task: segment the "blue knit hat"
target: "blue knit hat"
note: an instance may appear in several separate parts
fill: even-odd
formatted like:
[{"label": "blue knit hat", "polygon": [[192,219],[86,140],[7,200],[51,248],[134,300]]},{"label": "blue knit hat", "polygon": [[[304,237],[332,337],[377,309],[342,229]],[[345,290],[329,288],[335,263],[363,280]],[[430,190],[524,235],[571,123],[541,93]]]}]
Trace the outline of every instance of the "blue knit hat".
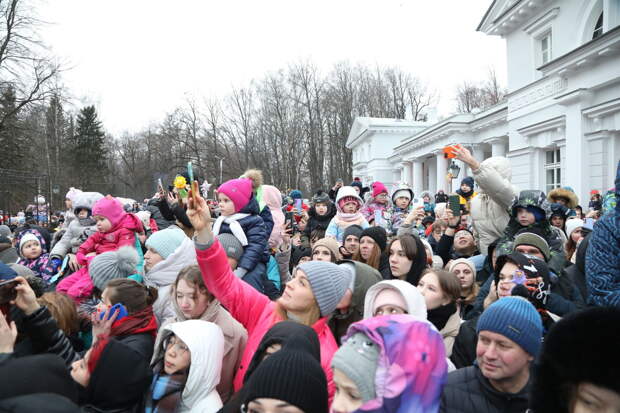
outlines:
[{"label": "blue knit hat", "polygon": [[466,185],[473,189],[474,189],[474,178],[469,176],[466,177],[461,180],[461,185],[465,184]]},{"label": "blue knit hat", "polygon": [[296,189],[297,190],[292,190],[289,194],[289,196],[293,199],[301,199],[302,197],[302,193],[301,191]]},{"label": "blue knit hat", "polygon": [[476,331],[478,335],[482,331],[489,331],[500,334],[513,341],[523,348],[524,351],[535,357],[538,353],[541,346],[543,329],[541,318],[533,305],[524,298],[511,296],[502,298],[492,304],[483,312],[478,321]]},{"label": "blue knit hat", "polygon": [[183,231],[177,227],[171,227],[154,233],[146,240],[146,247],[154,249],[164,260],[168,258],[182,243],[187,237]]}]

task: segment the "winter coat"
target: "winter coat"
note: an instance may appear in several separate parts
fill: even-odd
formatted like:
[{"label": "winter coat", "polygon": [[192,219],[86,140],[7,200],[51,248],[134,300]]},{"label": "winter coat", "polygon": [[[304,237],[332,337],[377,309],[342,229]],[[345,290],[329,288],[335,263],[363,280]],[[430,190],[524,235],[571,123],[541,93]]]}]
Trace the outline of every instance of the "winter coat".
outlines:
[{"label": "winter coat", "polygon": [[144,395],[152,379],[152,372],[149,367],[148,361],[124,342],[112,337],[105,347],[92,373],[87,387],[80,392],[80,404],[84,412],[111,413],[137,412],[137,407],[142,403]]},{"label": "winter coat", "polygon": [[[272,325],[284,319],[276,311],[277,303],[270,300],[233,274],[226,255],[219,242],[215,240],[213,244],[208,246],[197,244],[196,254],[205,284],[210,292],[230,311],[231,315],[245,327],[248,333],[248,341],[242,358],[241,365],[235,376],[234,384],[235,392],[241,388],[246,370],[262,338]],[[318,335],[321,346],[321,364],[326,374],[328,381],[328,389],[331,400],[335,391],[330,363],[333,355],[338,348],[335,340],[327,324],[328,317],[322,317],[312,327]]]},{"label": "winter coat", "polygon": [[327,213],[324,215],[318,215],[314,206],[311,207],[308,211],[309,219],[305,228],[302,235],[302,245],[306,247],[310,247],[311,237],[312,232],[318,229],[326,231],[330,223],[331,219],[335,216],[337,211],[335,205],[331,202],[327,204]]},{"label": "winter coat", "polygon": [[149,200],[145,209],[147,211],[151,213],[151,219],[155,220],[158,230],[162,230],[165,229],[174,223],[174,221],[167,220],[162,214],[158,206],[157,205],[159,200],[155,198]]},{"label": "winter coat", "polygon": [[188,320],[186,321],[172,323],[162,327],[160,331],[162,339],[155,349],[152,366],[156,369],[155,374],[163,371],[164,356],[166,350],[163,346],[166,339],[173,334],[185,343],[189,349],[191,357],[191,362],[188,376],[181,395],[180,407],[175,411],[181,413],[196,412],[215,413],[222,407],[222,401],[216,389],[219,382],[222,369],[222,358],[224,354],[224,337],[221,330],[216,324],[200,320]]},{"label": "winter coat", "polygon": [[476,329],[479,315],[464,322],[460,325],[452,347],[452,352],[450,359],[454,364],[457,369],[470,366],[472,365],[476,358],[477,334]]},{"label": "winter coat", "polygon": [[[294,217],[295,221],[297,224],[301,221],[302,215],[297,213],[297,211],[295,207],[295,203],[293,201],[293,204],[288,205],[286,208],[286,212],[294,212]],[[302,211],[308,211],[309,207],[308,205],[302,202]]]},{"label": "winter coat", "polygon": [[[241,227],[247,238],[248,245],[244,246],[244,252],[238,263],[238,268],[242,268],[249,272],[253,270],[258,263],[267,263],[269,259],[269,253],[268,240],[269,236],[263,219],[259,214],[259,206],[256,199],[252,197],[246,206],[238,212],[249,215],[237,221]],[[234,235],[231,230],[229,224],[223,222],[218,233],[229,233]],[[268,212],[268,208],[264,208]]]},{"label": "winter coat", "polygon": [[[69,223],[65,225],[66,230],[62,237],[53,247],[50,253],[50,257],[63,259],[68,253],[76,253],[80,245],[91,235],[97,231],[94,219],[90,218],[80,220],[76,218]],[[74,211],[77,213],[84,208],[92,212],[93,205],[100,199],[104,196],[97,192],[82,192],[77,195],[73,204]]]},{"label": "winter coat", "polygon": [[389,230],[390,228],[389,234],[396,234],[408,215],[412,209],[411,203],[407,208],[403,209],[395,206],[391,209],[390,214],[390,221]]},{"label": "winter coat", "polygon": [[590,239],[586,254],[586,278],[589,294],[587,302],[591,305],[620,307],[620,201],[620,163],[619,161],[615,181],[615,197],[616,202],[615,209],[608,213],[596,222],[593,232],[590,236]]},{"label": "winter coat", "polygon": [[[214,298],[209,304],[206,311],[201,315],[200,320],[206,321],[214,323],[220,327],[224,336],[224,349],[222,365],[220,376],[220,381],[217,386],[217,390],[221,398],[224,403],[234,393],[233,388],[233,382],[234,376],[240,366],[241,358],[247,342],[247,332],[243,326]],[[166,319],[161,325],[156,341],[155,348],[158,348],[163,338],[164,327],[172,323],[181,322],[187,320],[178,305],[177,301],[172,297],[171,302],[174,313],[173,317]]]},{"label": "winter coat", "polygon": [[121,246],[135,246],[135,233],[143,232],[143,225],[139,218],[133,214],[126,214],[115,227],[108,232],[104,233],[100,232],[96,232],[89,237],[78,249],[76,257],[79,264],[84,265],[88,263],[86,255],[92,252],[99,254],[106,252],[118,250]]},{"label": "winter coat", "polygon": [[377,211],[381,212],[383,219],[382,227],[388,230],[391,222],[391,218],[390,213],[391,205],[389,201],[384,204],[374,201],[374,199],[370,199],[362,208],[360,212],[361,212],[365,219],[370,223],[375,220],[375,214]]},{"label": "winter coat", "polygon": [[460,254],[453,250],[454,236],[443,234],[440,239],[437,246],[437,253],[442,259],[445,266],[451,260],[461,258],[469,258],[475,255],[480,255],[479,251],[475,251],[471,254]]},{"label": "winter coat", "polygon": [[425,320],[420,320],[408,314],[401,314],[370,318],[351,325],[344,341],[356,333],[362,333],[379,347],[379,356],[374,383],[376,398],[365,403],[355,412],[378,413],[404,413],[415,412],[438,413],[441,394],[447,375],[447,366],[443,343],[439,334],[432,324]]},{"label": "winter coat", "polygon": [[518,193],[517,189],[511,184],[511,172],[510,163],[506,157],[492,157],[483,161],[478,169],[472,173],[480,189],[478,195],[471,200],[471,214],[476,242],[482,254],[487,255],[487,247],[496,239],[501,237],[510,219],[509,212],[513,202]]},{"label": "winter coat", "polygon": [[19,259],[19,255],[18,257],[17,250],[9,243],[5,244],[0,244],[0,262],[7,264],[11,264],[16,263]]},{"label": "winter coat", "polygon": [[440,413],[525,413],[528,406],[528,396],[531,379],[522,390],[515,394],[503,393],[496,390],[482,374],[479,367],[476,365],[454,371],[449,374],[441,398]]},{"label": "winter coat", "polygon": [[585,272],[586,257],[587,249],[589,244],[590,236],[589,236],[582,240],[576,252],[576,260],[575,264],[569,266],[564,269],[560,279],[567,279],[569,284],[576,286],[583,301],[585,302],[588,297],[588,293]]},{"label": "winter coat", "polygon": [[368,228],[369,226],[368,222],[361,216],[359,221],[347,223],[341,223],[338,218],[338,213],[330,222],[326,231],[326,236],[330,236],[336,239],[339,243],[343,243],[344,232],[348,226],[356,224],[360,226],[364,229]]},{"label": "winter coat", "polygon": [[29,259],[23,258],[18,261],[17,264],[22,265],[28,268],[34,272],[36,276],[41,278],[46,281],[49,281],[57,272],[61,264],[57,261],[50,260],[49,254],[43,253],[38,257],[34,259]]},{"label": "winter coat", "polygon": [[170,292],[171,286],[175,281],[180,271],[184,268],[191,265],[196,265],[196,256],[192,241],[186,236],[183,241],[168,258],[155,264],[143,277],[144,284],[158,289],[158,297],[153,306],[153,310],[159,324],[164,320],[175,316],[174,309],[172,304],[175,300],[170,298]]},{"label": "winter coat", "polygon": [[347,309],[346,313],[339,312],[341,311],[336,309],[329,322],[329,326],[337,341],[340,345],[340,339],[346,333],[349,326],[353,323],[364,319],[364,306],[366,294],[369,288],[379,282],[383,279],[380,273],[375,269],[365,264],[350,260],[345,260],[338,263],[346,262],[354,266],[355,276],[354,288],[352,292],[351,303]]},{"label": "winter coat", "polygon": [[[261,215],[265,223],[266,229],[269,234],[268,246],[271,248],[277,248],[282,242],[281,230],[285,220],[284,214],[282,211],[282,196],[280,192],[276,187],[269,185],[262,185],[260,188],[261,200],[259,202],[264,202],[267,208],[263,208]],[[270,218],[265,219],[267,215],[265,209],[269,211]]]}]

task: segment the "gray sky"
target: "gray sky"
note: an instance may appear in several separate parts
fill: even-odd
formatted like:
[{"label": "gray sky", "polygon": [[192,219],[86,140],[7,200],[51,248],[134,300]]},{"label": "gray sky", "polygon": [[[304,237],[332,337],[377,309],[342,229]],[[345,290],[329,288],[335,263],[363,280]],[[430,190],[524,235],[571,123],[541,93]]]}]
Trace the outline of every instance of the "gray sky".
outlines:
[{"label": "gray sky", "polygon": [[40,18],[52,23],[41,30],[42,38],[71,69],[63,74],[63,80],[81,104],[95,104],[106,129],[115,134],[142,129],[152,122],[158,122],[188,97],[225,96],[232,86],[245,86],[251,80],[300,60],[311,59],[325,74],[337,61],[346,60],[370,64],[397,65],[426,81],[440,93],[439,114],[448,115],[454,110],[455,87],[463,80],[485,79],[488,67],[494,67],[502,84],[506,83],[505,40],[474,31],[492,0],[318,0],[308,1],[286,0],[178,0],[174,1],[146,0],[50,0],[38,10]]}]

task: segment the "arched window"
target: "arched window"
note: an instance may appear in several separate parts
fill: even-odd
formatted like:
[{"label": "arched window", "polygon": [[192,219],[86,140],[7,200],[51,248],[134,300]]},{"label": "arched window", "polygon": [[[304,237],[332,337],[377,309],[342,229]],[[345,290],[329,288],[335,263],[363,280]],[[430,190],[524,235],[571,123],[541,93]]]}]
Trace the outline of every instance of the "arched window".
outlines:
[{"label": "arched window", "polygon": [[593,39],[595,39],[602,35],[603,31],[603,12],[601,12],[597,20],[593,31],[592,38]]}]

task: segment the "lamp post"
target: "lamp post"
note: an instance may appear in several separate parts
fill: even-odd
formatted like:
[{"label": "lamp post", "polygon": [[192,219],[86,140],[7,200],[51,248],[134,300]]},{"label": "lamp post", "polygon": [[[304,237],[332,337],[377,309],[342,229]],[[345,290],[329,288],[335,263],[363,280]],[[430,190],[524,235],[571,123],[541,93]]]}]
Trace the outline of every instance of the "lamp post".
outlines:
[{"label": "lamp post", "polygon": [[221,185],[223,180],[223,160],[226,158],[222,157],[217,159],[219,159],[219,173],[220,171],[219,185]]},{"label": "lamp post", "polygon": [[460,172],[460,167],[453,161],[452,161],[449,167],[449,169],[452,179],[457,179]]}]

